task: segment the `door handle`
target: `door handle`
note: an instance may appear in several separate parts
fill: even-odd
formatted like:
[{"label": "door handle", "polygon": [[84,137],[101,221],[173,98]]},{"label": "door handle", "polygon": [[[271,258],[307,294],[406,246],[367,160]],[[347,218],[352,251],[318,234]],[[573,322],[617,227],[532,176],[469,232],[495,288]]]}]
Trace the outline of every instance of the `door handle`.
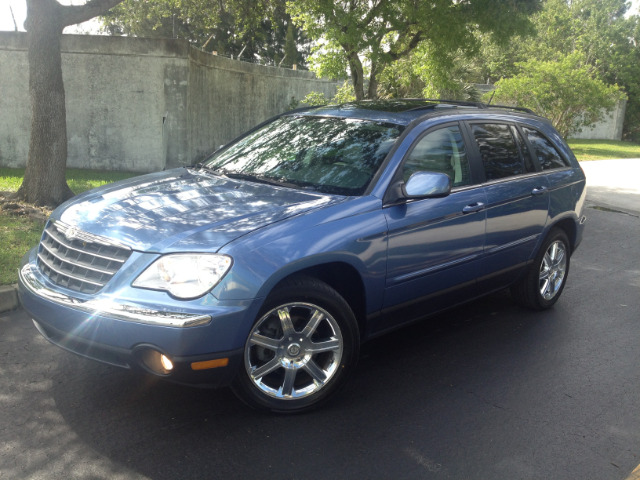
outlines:
[{"label": "door handle", "polygon": [[468,205],[463,208],[463,212],[464,214],[473,213],[483,210],[485,207],[484,203],[480,202],[478,202]]},{"label": "door handle", "polygon": [[545,186],[541,186],[533,189],[531,193],[535,196],[544,194],[547,190],[547,187]]}]

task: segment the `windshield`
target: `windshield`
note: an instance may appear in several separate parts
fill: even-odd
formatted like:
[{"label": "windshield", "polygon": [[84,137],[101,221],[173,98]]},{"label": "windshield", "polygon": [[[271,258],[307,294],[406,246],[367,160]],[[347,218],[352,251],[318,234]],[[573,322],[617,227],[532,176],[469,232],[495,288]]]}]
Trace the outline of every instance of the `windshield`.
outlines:
[{"label": "windshield", "polygon": [[345,195],[362,195],[403,128],[402,126],[352,119],[305,116],[284,116],[266,125],[217,153],[207,160],[205,166],[228,176],[316,190],[325,193]]}]

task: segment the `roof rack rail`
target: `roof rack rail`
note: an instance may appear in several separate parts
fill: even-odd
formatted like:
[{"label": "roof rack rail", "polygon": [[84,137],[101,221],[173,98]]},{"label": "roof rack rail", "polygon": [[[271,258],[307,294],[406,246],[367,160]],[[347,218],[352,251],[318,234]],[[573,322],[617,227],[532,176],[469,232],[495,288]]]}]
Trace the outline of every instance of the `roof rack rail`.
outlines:
[{"label": "roof rack rail", "polygon": [[[407,111],[414,111],[426,109],[430,109],[434,108],[438,105],[450,105],[454,107],[461,106],[480,108],[486,108],[486,106],[479,102],[463,101],[443,99],[432,99],[428,98],[424,99],[414,99],[417,100],[421,100],[427,102],[433,102],[433,105],[425,105],[412,108]],[[407,99],[410,100],[415,100],[413,99]]]},{"label": "roof rack rail", "polygon": [[503,105],[494,105],[490,104],[485,106],[487,107],[485,108],[490,108],[505,109],[509,110],[518,111],[529,114],[536,115],[536,113],[532,110],[528,108],[524,107],[511,106]]},{"label": "roof rack rail", "polygon": [[438,107],[434,104],[442,105],[450,105],[453,107],[472,107],[480,109],[487,109],[491,108],[517,111],[534,115],[537,115],[534,111],[528,108],[522,107],[503,105],[498,105],[486,104],[481,102],[463,101],[443,99],[420,99],[429,102],[433,102],[434,105],[426,105],[412,108],[410,111],[414,111],[426,109],[432,109]]}]

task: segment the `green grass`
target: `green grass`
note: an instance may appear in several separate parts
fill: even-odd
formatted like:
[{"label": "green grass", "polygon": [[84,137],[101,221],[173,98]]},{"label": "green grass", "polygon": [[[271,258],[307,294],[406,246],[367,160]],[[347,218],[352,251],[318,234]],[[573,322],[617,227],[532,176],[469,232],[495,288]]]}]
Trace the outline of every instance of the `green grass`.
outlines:
[{"label": "green grass", "polygon": [[568,143],[579,161],[602,160],[613,159],[636,158],[640,158],[640,144],[622,141],[594,140],[570,139]]},{"label": "green grass", "polygon": [[[21,209],[0,209],[0,285],[12,284],[17,282],[17,271],[22,257],[30,248],[38,244],[45,222],[23,214],[19,215],[14,214]],[[69,186],[75,194],[106,184],[131,177],[138,174],[127,172],[99,171],[76,169],[68,169],[66,175]],[[0,192],[16,192],[23,180],[24,169],[0,167]]]},{"label": "green grass", "polygon": [[42,221],[21,217],[16,217],[0,212],[0,238],[2,238],[2,242],[0,246],[0,285],[5,285],[12,284],[17,282],[17,271],[22,257],[30,248],[38,243],[40,239],[44,225]]},{"label": "green grass", "polygon": [[[89,170],[69,168],[66,173],[67,182],[72,191],[77,194],[93,188],[137,175],[137,173],[112,171]],[[14,168],[0,167],[0,191],[17,191],[22,181],[24,173],[24,168]]]}]

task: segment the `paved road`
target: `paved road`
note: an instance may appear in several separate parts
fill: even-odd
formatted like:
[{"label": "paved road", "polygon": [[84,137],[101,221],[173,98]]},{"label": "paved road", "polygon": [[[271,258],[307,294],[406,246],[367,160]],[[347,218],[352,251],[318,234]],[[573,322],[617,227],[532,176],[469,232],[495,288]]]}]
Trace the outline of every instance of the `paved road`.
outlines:
[{"label": "paved road", "polygon": [[636,194],[618,191],[610,192],[610,198],[620,195],[632,203],[615,202],[604,209],[589,195],[587,236],[573,258],[568,285],[558,305],[542,315],[518,309],[505,294],[496,295],[392,334],[365,346],[353,386],[340,399],[319,412],[291,417],[264,415],[246,409],[226,390],[197,390],[139,377],[68,354],[50,345],[38,335],[23,311],[0,315],[0,479],[205,479],[261,478],[261,479],[433,478],[433,479],[624,479],[640,464],[640,218],[624,205],[635,205],[627,196]]}]

